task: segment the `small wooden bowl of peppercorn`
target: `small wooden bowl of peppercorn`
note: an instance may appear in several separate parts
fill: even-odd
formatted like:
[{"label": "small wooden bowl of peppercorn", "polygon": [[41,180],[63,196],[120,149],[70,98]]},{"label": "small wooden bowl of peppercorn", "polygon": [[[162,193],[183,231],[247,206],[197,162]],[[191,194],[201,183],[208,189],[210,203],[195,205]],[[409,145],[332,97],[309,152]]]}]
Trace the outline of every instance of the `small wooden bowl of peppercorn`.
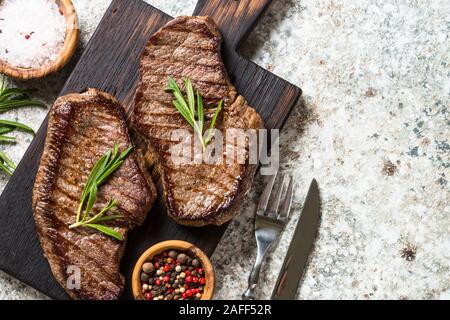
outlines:
[{"label": "small wooden bowl of peppercorn", "polygon": [[[11,77],[23,80],[41,78],[58,71],[66,65],[74,53],[77,45],[79,33],[77,14],[71,0],[53,0],[56,4],[60,12],[58,13],[65,17],[65,27],[64,40],[62,46],[57,54],[55,59],[50,60],[44,64],[36,66],[28,67],[18,66],[0,59],[0,73],[5,74]],[[24,35],[25,39],[33,37],[32,33]]]},{"label": "small wooden bowl of peppercorn", "polygon": [[151,247],[142,254],[135,266],[132,276],[132,285],[133,295],[136,300],[209,300],[213,297],[215,285],[215,276],[212,264],[204,252],[192,244],[188,242],[176,240],[169,240],[157,244]]}]

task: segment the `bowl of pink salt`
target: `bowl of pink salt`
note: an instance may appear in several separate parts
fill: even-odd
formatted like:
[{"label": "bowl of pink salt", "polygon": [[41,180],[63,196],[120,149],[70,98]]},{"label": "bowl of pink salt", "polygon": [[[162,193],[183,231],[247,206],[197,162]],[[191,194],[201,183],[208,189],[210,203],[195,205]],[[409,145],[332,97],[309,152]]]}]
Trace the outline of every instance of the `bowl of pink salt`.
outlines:
[{"label": "bowl of pink salt", "polygon": [[78,22],[76,12],[71,0],[0,0],[0,73],[23,80],[42,77],[60,70],[71,58],[76,48],[78,37]]}]

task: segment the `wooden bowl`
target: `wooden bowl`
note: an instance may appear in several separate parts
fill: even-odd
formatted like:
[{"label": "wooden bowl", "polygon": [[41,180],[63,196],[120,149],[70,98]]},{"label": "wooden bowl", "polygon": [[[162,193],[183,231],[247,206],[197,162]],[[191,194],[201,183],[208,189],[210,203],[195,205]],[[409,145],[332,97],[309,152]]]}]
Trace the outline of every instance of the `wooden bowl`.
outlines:
[{"label": "wooden bowl", "polygon": [[188,242],[177,240],[170,240],[156,244],[148,249],[141,255],[134,268],[132,276],[132,287],[133,295],[136,300],[144,300],[142,292],[142,287],[140,277],[141,270],[144,263],[150,260],[156,255],[164,251],[173,249],[181,252],[185,252],[188,256],[195,257],[199,259],[204,270],[206,282],[201,300],[211,300],[213,296],[215,287],[215,274],[211,262],[204,252],[192,244]]},{"label": "wooden bowl", "polygon": [[14,78],[25,80],[35,78],[40,78],[60,70],[71,58],[75,50],[78,39],[78,21],[76,12],[71,0],[55,0],[55,1],[63,13],[66,20],[66,31],[64,43],[56,59],[48,63],[37,68],[26,68],[13,66],[0,59],[0,72]]}]

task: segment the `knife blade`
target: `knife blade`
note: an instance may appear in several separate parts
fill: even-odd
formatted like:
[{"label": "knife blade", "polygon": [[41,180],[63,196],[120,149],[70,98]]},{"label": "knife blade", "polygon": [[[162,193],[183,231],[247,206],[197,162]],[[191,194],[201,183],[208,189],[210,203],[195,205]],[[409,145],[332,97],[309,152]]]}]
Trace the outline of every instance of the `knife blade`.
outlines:
[{"label": "knife blade", "polygon": [[310,252],[317,234],[320,221],[320,194],[317,182],[314,178],[311,183],[305,200],[304,205],[285,258],[274,289],[271,300],[284,300],[295,299],[300,280],[304,272]]}]

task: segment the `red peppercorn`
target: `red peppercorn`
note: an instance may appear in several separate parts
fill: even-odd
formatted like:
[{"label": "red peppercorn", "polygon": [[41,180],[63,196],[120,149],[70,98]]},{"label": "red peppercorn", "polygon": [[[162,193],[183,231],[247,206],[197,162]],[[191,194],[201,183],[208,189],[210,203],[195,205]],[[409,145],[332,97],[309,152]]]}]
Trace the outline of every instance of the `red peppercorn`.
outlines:
[{"label": "red peppercorn", "polygon": [[159,286],[161,283],[161,282],[158,278],[155,282],[155,284]]},{"label": "red peppercorn", "polygon": [[170,271],[170,269],[171,269],[169,265],[167,265],[167,264],[163,266],[163,271],[166,272]]},{"label": "red peppercorn", "polygon": [[170,277],[166,275],[166,276],[163,277],[163,281],[166,283],[168,283],[170,279]]},{"label": "red peppercorn", "polygon": [[199,283],[202,285],[205,285],[206,283],[206,279],[203,277],[199,279]]},{"label": "red peppercorn", "polygon": [[195,276],[192,277],[192,282],[195,283],[199,282],[198,281],[198,278]]},{"label": "red peppercorn", "polygon": [[145,299],[147,300],[151,300],[152,298],[152,294],[149,292],[145,294]]},{"label": "red peppercorn", "polygon": [[185,273],[186,276],[189,276],[191,274],[189,270],[186,270]]},{"label": "red peppercorn", "polygon": [[185,292],[188,297],[191,297],[193,294],[192,290],[188,290]]},{"label": "red peppercorn", "polygon": [[182,294],[182,298],[185,299],[187,298],[187,296],[186,292]]},{"label": "red peppercorn", "polygon": [[197,271],[199,274],[203,274],[204,272],[203,268],[198,268]]},{"label": "red peppercorn", "polygon": [[185,277],[186,284],[187,283],[191,283],[193,279],[191,276],[189,276]]},{"label": "red peppercorn", "polygon": [[28,35],[25,35],[25,39],[28,39],[26,40],[30,39],[30,35],[26,34]]},{"label": "red peppercorn", "polygon": [[159,264],[157,261],[154,265],[155,268],[159,268]]},{"label": "red peppercorn", "polygon": [[186,290],[190,288],[191,287],[187,284],[185,284],[184,287]]}]

